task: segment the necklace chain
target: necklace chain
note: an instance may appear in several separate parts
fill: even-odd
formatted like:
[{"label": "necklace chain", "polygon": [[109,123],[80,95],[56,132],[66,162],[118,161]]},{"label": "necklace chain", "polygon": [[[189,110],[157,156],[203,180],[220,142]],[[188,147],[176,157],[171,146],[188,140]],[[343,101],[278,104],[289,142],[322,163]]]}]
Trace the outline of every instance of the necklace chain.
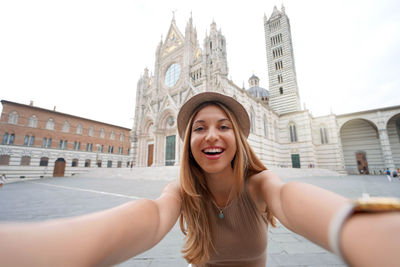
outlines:
[{"label": "necklace chain", "polygon": [[233,202],[231,201],[230,203],[230,197],[232,190],[232,188],[228,196],[228,199],[224,207],[222,207],[222,208],[218,206],[215,202],[211,196],[211,200],[212,202],[219,211],[219,213],[218,217],[221,219],[225,218],[224,217],[224,212],[223,214],[224,209],[225,209]]}]

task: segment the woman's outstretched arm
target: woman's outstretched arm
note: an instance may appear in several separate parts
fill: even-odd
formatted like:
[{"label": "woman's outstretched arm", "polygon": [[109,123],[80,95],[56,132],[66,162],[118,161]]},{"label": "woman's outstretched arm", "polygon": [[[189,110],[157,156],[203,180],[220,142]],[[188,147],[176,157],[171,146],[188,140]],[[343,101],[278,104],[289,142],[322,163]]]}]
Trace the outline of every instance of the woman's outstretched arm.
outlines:
[{"label": "woman's outstretched arm", "polygon": [[0,260],[2,266],[110,266],[130,258],[153,247],[168,233],[175,223],[180,213],[181,206],[179,194],[179,185],[176,181],[166,186],[159,198],[155,200],[144,199],[133,201],[111,209],[82,216],[34,223],[6,223],[0,224]]},{"label": "woman's outstretched arm", "polygon": [[[259,186],[262,197],[273,213],[282,224],[289,229],[303,236],[328,250],[332,251],[329,242],[328,234],[331,221],[338,210],[348,203],[348,199],[330,191],[308,184],[296,182],[283,183],[279,177],[270,171],[265,171],[256,175],[255,179]],[[340,236],[340,246],[343,254],[347,262],[352,266],[399,266],[400,260],[400,254],[397,250],[400,240],[400,212],[392,212],[394,213],[371,214],[358,214],[351,217],[344,223]]]}]

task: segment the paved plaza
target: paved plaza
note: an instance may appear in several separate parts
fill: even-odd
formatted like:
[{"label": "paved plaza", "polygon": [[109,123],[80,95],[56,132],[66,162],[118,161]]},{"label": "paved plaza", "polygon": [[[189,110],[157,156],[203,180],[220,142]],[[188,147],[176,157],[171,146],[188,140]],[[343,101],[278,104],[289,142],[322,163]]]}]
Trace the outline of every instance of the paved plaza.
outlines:
[{"label": "paved plaza", "polygon": [[[128,176],[126,170],[124,175],[105,176],[81,175],[60,178],[20,179],[9,181],[0,190],[0,199],[2,206],[0,217],[0,221],[36,221],[80,215],[105,209],[139,198],[146,198],[155,199],[163,187],[170,179],[155,172],[152,179],[138,179],[141,171],[134,168]],[[345,266],[336,256],[313,244],[304,238],[289,231],[282,226],[269,229],[268,258],[267,266],[271,267],[280,266]],[[303,177],[298,174],[295,178],[283,177],[284,181],[300,181],[316,185],[338,193],[347,197],[360,197],[364,193],[374,196],[383,196],[400,197],[400,181],[396,179],[389,180],[386,176],[329,176],[319,177],[315,176]],[[177,223],[169,234],[154,248],[117,266],[188,266],[180,252],[183,242],[183,236]],[[16,257],[21,252],[16,252]]]}]

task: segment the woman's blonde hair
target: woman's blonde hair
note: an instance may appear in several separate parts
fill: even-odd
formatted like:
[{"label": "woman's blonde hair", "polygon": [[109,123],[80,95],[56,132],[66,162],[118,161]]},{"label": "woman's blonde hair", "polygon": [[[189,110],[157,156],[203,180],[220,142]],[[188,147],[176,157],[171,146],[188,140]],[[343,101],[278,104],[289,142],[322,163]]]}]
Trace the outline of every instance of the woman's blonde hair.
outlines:
[{"label": "woman's blonde hair", "polygon": [[[190,144],[191,134],[191,130],[194,118],[199,111],[206,106],[210,105],[214,105],[220,108],[225,112],[232,124],[237,146],[236,153],[232,161],[232,165],[235,184],[236,198],[242,192],[244,184],[244,180],[257,173],[267,169],[258,158],[249,145],[246,138],[242,132],[235,117],[229,109],[219,102],[206,102],[199,106],[193,113],[186,128],[180,168],[180,177],[182,204],[182,213],[180,217],[180,227],[185,236],[186,242],[182,250],[184,257],[189,263],[198,264],[205,263],[210,257],[212,252],[215,248],[212,241],[212,231],[207,210],[207,202],[212,196],[207,184],[207,180],[203,171],[192,156]],[[274,218],[267,208],[267,221],[275,227],[275,222]]]}]

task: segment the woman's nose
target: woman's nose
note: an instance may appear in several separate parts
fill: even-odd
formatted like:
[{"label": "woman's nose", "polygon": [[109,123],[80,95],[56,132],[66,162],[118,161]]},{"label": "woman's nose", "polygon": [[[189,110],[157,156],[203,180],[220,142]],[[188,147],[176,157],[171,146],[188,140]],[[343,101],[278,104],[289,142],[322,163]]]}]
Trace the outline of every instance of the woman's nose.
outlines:
[{"label": "woman's nose", "polygon": [[206,136],[206,140],[212,142],[218,139],[218,135],[217,131],[214,127],[210,127],[208,131]]}]

